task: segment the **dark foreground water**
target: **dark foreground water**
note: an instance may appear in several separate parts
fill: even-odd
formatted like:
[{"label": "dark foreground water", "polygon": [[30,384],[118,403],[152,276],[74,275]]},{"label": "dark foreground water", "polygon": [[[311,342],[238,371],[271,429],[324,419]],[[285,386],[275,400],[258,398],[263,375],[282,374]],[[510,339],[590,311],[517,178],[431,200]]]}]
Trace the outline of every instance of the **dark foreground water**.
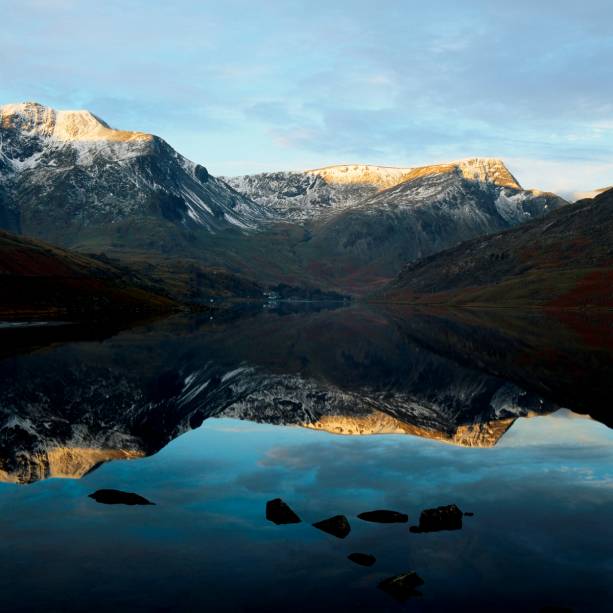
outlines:
[{"label": "dark foreground water", "polygon": [[[104,327],[28,332],[14,330],[0,339],[0,553],[1,610],[186,610],[236,611],[283,610],[535,611],[554,606],[580,611],[609,611],[613,590],[613,444],[610,398],[613,388],[611,319],[465,312],[437,313],[352,308],[293,313],[267,312],[149,322],[124,331]],[[410,533],[423,509],[450,504],[473,513],[457,531]],[[377,587],[383,579],[414,569],[425,583],[403,603]],[[145,495],[155,506],[104,505],[87,496],[106,487]],[[300,524],[276,525],[264,518],[267,500],[282,497],[302,519]],[[409,523],[385,525],[361,521],[356,514],[381,507],[409,514]],[[343,540],[313,528],[311,523],[339,514],[347,516],[352,530]],[[377,562],[367,569],[346,559],[353,551],[373,554]]]}]

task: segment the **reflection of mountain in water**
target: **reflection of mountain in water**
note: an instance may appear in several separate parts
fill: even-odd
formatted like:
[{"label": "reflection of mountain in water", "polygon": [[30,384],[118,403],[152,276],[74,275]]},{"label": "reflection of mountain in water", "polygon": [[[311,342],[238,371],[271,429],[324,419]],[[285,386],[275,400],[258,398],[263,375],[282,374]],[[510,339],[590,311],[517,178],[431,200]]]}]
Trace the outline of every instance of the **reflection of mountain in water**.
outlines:
[{"label": "reflection of mountain in water", "polygon": [[[584,355],[566,337],[576,333],[559,323],[550,326],[574,352],[573,357],[561,359],[554,334],[548,347],[540,325],[539,353],[546,382],[542,386],[533,365],[526,361],[529,372],[521,365],[535,351],[529,340],[508,334],[486,322],[464,321],[456,316],[393,312],[385,313],[355,308],[300,314],[265,313],[219,324],[196,318],[176,318],[121,333],[103,342],[73,342],[28,354],[5,358],[0,363],[0,480],[30,482],[49,477],[79,477],[109,459],[141,457],[155,453],[173,439],[211,417],[227,416],[274,424],[296,425],[343,434],[407,433],[469,446],[493,446],[518,417],[549,412],[566,403],[554,387],[556,365],[562,365],[565,387],[574,374],[567,359],[580,361]],[[607,371],[600,363],[610,358],[609,350],[585,346],[592,362],[580,383],[587,384],[584,412],[590,411],[590,389],[600,393],[601,385],[584,378]]]}]

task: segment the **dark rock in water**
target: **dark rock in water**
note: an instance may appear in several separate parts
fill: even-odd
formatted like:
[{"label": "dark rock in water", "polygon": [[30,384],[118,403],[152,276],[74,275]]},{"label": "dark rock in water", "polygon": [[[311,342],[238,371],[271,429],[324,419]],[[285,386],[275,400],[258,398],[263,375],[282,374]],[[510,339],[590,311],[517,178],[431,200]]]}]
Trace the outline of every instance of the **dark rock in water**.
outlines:
[{"label": "dark rock in water", "polygon": [[136,505],[154,505],[155,503],[151,502],[145,498],[135,493],[125,492],[113,489],[101,489],[89,495],[89,497],[102,504],[120,504],[133,506]]},{"label": "dark rock in water", "polygon": [[409,529],[410,532],[413,533],[420,533],[421,531],[419,527],[420,526],[410,526]]},{"label": "dark rock in water", "polygon": [[347,518],[343,515],[337,515],[313,524],[313,526],[338,538],[345,538],[350,532],[351,528]]},{"label": "dark rock in water", "polygon": [[378,587],[398,600],[403,602],[413,596],[417,596],[422,595],[415,589],[419,586],[423,585],[424,581],[419,577],[415,571],[411,571],[386,579],[380,582]]},{"label": "dark rock in water", "polygon": [[357,564],[363,566],[369,567],[375,564],[376,559],[373,555],[362,553],[352,553],[348,555],[348,559]]},{"label": "dark rock in water", "polygon": [[474,516],[474,512],[464,512],[463,515],[467,517],[470,517]]},{"label": "dark rock in water", "polygon": [[376,511],[365,512],[358,515],[359,518],[365,521],[381,523],[406,523],[408,520],[408,515],[394,511],[386,510],[374,510]]},{"label": "dark rock in water", "polygon": [[419,521],[419,526],[412,526],[410,529],[411,532],[429,532],[447,530],[456,530],[462,528],[462,521],[463,513],[454,503],[453,505],[443,506],[422,511]]},{"label": "dark rock in water", "polygon": [[297,515],[282,499],[278,498],[266,502],[266,519],[278,525],[300,523],[301,519]]}]

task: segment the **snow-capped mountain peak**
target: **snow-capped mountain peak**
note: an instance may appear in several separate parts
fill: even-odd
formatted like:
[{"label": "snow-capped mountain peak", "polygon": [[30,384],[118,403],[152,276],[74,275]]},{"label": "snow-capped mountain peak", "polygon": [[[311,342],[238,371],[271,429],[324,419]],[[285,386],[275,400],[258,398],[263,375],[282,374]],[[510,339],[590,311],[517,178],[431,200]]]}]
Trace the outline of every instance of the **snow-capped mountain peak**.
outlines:
[{"label": "snow-capped mountain peak", "polygon": [[521,189],[520,185],[501,159],[491,158],[469,158],[448,163],[428,165],[417,167],[393,167],[362,164],[342,165],[336,165],[303,171],[307,174],[319,176],[329,184],[359,184],[375,186],[380,189],[386,189],[415,178],[432,174],[438,174],[458,171],[465,179],[487,183],[492,183],[499,186]]},{"label": "snow-capped mountain peak", "polygon": [[492,183],[496,185],[520,190],[522,188],[518,181],[510,172],[502,160],[489,158],[472,158],[458,161],[457,163],[458,167],[464,178],[485,183]]},{"label": "snow-capped mountain peak", "polygon": [[[23,232],[67,246],[97,233],[93,228],[97,227],[113,234],[118,223],[147,222],[148,226],[168,222],[190,232],[203,228],[213,233],[225,228],[254,229],[271,217],[268,211],[208,173],[205,168],[184,158],[162,139],[147,133],[114,129],[88,110],[58,110],[33,102],[0,106],[0,191],[6,194],[4,200],[0,192],[0,228]],[[129,240],[148,243],[148,238],[130,233]]]},{"label": "snow-capped mountain peak", "polygon": [[351,184],[358,184],[374,186],[380,189],[384,189],[395,185],[403,181],[406,176],[413,170],[410,168],[381,166],[362,164],[353,164],[349,165],[335,165],[314,169],[310,169],[303,171],[309,175],[318,176],[325,180],[328,184],[346,185]]},{"label": "snow-capped mountain peak", "polygon": [[102,120],[87,110],[57,110],[32,101],[24,103],[0,105],[0,124],[3,129],[12,129],[19,130],[30,135],[49,138],[59,141],[99,141],[124,142],[134,140],[152,141],[153,135],[140,132],[117,130],[113,129]]},{"label": "snow-capped mountain peak", "polygon": [[379,203],[393,202],[397,199],[395,189],[423,202],[440,193],[442,184],[447,186],[456,179],[472,182],[478,187],[522,191],[520,184],[507,168],[502,160],[493,158],[469,158],[452,162],[413,167],[393,167],[362,164],[336,165],[296,172],[275,172],[223,178],[233,187],[267,208],[278,218],[291,221],[305,221],[358,206],[365,206],[375,201]]}]

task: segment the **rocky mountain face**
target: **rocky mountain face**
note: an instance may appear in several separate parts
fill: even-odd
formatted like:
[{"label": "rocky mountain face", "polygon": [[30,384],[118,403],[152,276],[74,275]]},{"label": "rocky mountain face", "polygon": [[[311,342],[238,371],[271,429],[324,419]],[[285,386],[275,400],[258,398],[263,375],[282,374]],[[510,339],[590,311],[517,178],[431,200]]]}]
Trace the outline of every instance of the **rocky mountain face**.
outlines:
[{"label": "rocky mountain face", "polygon": [[564,200],[552,194],[523,190],[501,161],[495,160],[467,160],[459,163],[415,169],[400,184],[376,193],[357,205],[346,209],[332,217],[316,221],[313,225],[309,242],[305,248],[311,261],[316,261],[322,276],[352,284],[356,290],[361,286],[372,286],[398,273],[403,264],[414,261],[470,239],[522,224],[567,204]]},{"label": "rocky mountain face", "polygon": [[476,159],[415,168],[398,168],[362,165],[331,166],[298,173],[281,172],[224,179],[212,177],[203,166],[190,162],[161,139],[150,134],[115,130],[87,111],[59,111],[33,103],[0,106],[0,227],[89,253],[103,253],[137,266],[138,270],[159,269],[160,258],[176,260],[172,267],[184,281],[183,295],[202,297],[218,270],[267,285],[287,284],[363,294],[390,281],[406,264],[473,238],[521,224],[567,204],[557,196],[523,189],[500,160]]},{"label": "rocky mountain face", "polygon": [[534,220],[524,226],[470,241],[407,266],[395,281],[383,290],[381,295],[385,300],[498,304],[514,304],[539,306],[613,306],[613,190],[607,190],[593,199],[583,200],[553,212],[545,218]]},{"label": "rocky mountain face", "polygon": [[412,169],[363,165],[340,165],[298,172],[273,172],[222,178],[231,186],[267,208],[277,220],[301,223],[328,214],[333,214],[343,209],[356,205],[380,190],[398,184]]},{"label": "rocky mountain face", "polygon": [[159,243],[186,240],[205,231],[211,233],[227,229],[248,230],[269,217],[266,210],[209,174],[205,168],[189,161],[158,137],[148,134],[115,130],[87,111],[60,111],[33,103],[0,106],[0,227],[51,241],[64,246],[77,246],[84,243],[106,247],[113,244],[159,247]]},{"label": "rocky mountain face", "polygon": [[[568,408],[595,407],[605,416],[609,407],[595,401],[606,390],[611,356],[570,342],[559,321],[526,323],[539,332],[535,339],[507,337],[502,328],[479,322],[449,319],[443,314],[384,312],[353,308],[283,315],[266,312],[221,322],[205,316],[180,316],[103,338],[88,339],[62,344],[56,336],[51,347],[34,353],[4,354],[0,362],[0,479],[25,483],[53,476],[81,476],[104,460],[141,457],[157,452],[173,439],[214,417],[229,417],[279,425],[293,425],[342,435],[409,434],[466,446],[494,446],[517,418],[549,413],[568,400]],[[578,373],[582,386],[567,373]],[[525,324],[512,320],[513,331]],[[585,376],[580,365],[589,363]],[[8,344],[0,331],[3,348]],[[568,346],[567,356],[559,351]]]},{"label": "rocky mountain face", "polygon": [[470,239],[524,223],[567,204],[564,200],[552,194],[523,189],[501,161],[493,159],[470,159],[452,163],[413,168],[391,168],[367,166],[341,166],[295,173],[269,173],[227,179],[231,184],[264,206],[271,208],[276,218],[303,230],[280,234],[274,229],[263,232],[272,258],[286,263],[288,278],[305,275],[313,282],[358,293],[370,290],[393,278],[405,264]]},{"label": "rocky mountain face", "polygon": [[[405,182],[426,176],[435,176],[456,171],[467,179],[521,190],[520,186],[500,160],[472,159],[453,163],[413,168],[389,167],[357,164],[332,166],[298,172],[273,172],[222,178],[230,185],[273,212],[277,219],[298,222],[310,220],[358,205],[381,192]],[[389,192],[383,197],[383,201],[394,193]]]}]

